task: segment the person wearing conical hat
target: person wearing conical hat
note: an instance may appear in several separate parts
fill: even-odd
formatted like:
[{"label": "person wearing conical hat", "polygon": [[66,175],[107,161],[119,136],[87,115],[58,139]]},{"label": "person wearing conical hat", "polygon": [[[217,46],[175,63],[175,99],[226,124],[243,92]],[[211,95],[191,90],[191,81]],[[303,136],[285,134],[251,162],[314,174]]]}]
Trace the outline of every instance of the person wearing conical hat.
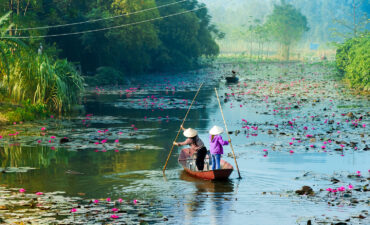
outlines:
[{"label": "person wearing conical hat", "polygon": [[207,152],[207,150],[202,140],[200,139],[196,130],[191,128],[185,129],[182,125],[181,128],[184,132],[183,133],[186,138],[187,136],[187,139],[183,142],[174,142],[173,144],[177,146],[190,145],[190,148],[192,152],[196,152],[196,165],[198,169],[200,171],[204,169],[204,160],[206,156]]},{"label": "person wearing conical hat", "polygon": [[223,128],[222,128],[218,126],[213,126],[209,132],[210,136],[210,151],[212,158],[212,170],[219,169],[220,169],[220,162],[221,156],[223,153],[223,145],[227,145],[231,142],[230,138],[229,141],[225,141],[223,140],[221,135],[223,132]]}]

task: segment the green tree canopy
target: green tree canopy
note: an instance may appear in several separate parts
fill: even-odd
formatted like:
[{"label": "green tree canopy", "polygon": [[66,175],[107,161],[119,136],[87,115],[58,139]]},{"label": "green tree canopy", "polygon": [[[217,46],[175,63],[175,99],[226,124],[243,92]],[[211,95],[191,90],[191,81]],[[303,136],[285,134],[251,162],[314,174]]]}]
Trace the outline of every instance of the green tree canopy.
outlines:
[{"label": "green tree canopy", "polygon": [[[204,4],[200,4],[197,0],[189,0],[177,3],[177,0],[90,0],[70,1],[50,0],[34,1],[22,0],[16,1],[0,0],[0,5],[4,13],[11,10],[10,22],[14,24],[15,29],[10,31],[8,35],[17,36],[56,35],[64,33],[80,32],[117,26],[121,27],[98,32],[86,33],[82,35],[32,39],[25,41],[29,47],[37,50],[41,43],[44,47],[44,51],[53,51],[53,57],[61,57],[80,64],[83,72],[96,73],[96,69],[102,67],[111,67],[111,71],[120,71],[124,73],[136,73],[182,69],[190,69],[197,65],[200,57],[213,57],[219,53],[219,48],[214,39],[222,37],[214,25],[210,23],[210,17]],[[46,26],[74,23],[82,21],[97,20],[96,22],[78,24],[71,26],[62,26],[43,29],[22,30],[22,28]],[[187,12],[176,16],[170,15]],[[126,24],[135,24],[128,26],[122,26]],[[113,17],[112,19],[100,19]]]}]

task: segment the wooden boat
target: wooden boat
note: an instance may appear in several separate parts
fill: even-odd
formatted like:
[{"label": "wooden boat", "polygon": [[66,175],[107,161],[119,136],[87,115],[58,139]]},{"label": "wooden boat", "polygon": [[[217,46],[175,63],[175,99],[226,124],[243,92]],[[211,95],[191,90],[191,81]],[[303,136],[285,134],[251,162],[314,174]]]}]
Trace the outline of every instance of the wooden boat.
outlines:
[{"label": "wooden boat", "polygon": [[239,80],[239,78],[235,76],[228,76],[230,77],[225,77],[227,83],[237,83]]},{"label": "wooden boat", "polygon": [[[188,148],[184,148],[186,149],[182,149],[178,159],[178,161],[183,167],[186,172],[191,176],[206,180],[223,180],[228,178],[229,177],[233,170],[233,166],[229,163],[224,160],[221,159],[220,164],[221,169],[217,170],[208,170],[211,168],[206,168],[206,165],[203,171],[199,171],[197,170],[195,165],[195,161],[192,157],[192,156],[194,152],[190,149]],[[193,168],[189,168],[188,166],[190,160],[193,164]],[[207,160],[208,158],[208,154],[206,159]]]},{"label": "wooden boat", "polygon": [[182,170],[180,174],[180,178],[181,180],[193,183],[196,188],[196,192],[200,193],[201,192],[208,192],[217,193],[223,192],[221,193],[232,192],[234,191],[234,183],[230,180],[204,180],[190,175],[184,170]]}]

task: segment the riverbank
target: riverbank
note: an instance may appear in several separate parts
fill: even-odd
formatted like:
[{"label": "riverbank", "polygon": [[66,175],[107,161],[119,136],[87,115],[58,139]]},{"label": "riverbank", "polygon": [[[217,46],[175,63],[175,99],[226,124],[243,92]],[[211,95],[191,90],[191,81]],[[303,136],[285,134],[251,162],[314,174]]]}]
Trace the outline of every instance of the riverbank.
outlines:
[{"label": "riverbank", "polygon": [[4,100],[0,102],[0,126],[4,126],[12,124],[22,123],[28,121],[28,122],[33,121],[37,119],[44,119],[48,116],[51,115],[50,111],[46,109],[47,108],[43,105],[37,104],[32,104],[29,102],[24,102],[21,104],[14,103],[10,100]]}]

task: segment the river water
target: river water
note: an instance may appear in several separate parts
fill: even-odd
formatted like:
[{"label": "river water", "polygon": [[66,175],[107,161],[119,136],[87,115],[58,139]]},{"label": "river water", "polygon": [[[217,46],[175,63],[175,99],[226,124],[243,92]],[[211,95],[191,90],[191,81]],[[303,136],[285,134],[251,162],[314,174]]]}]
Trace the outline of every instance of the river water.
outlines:
[{"label": "river water", "polygon": [[[352,218],[368,209],[369,192],[362,190],[353,194],[364,202],[353,205],[334,198],[335,206],[326,203],[332,200],[324,190],[329,187],[334,188],[351,184],[358,188],[369,184],[369,148],[369,98],[351,95],[333,75],[330,69],[320,64],[300,63],[283,64],[273,63],[235,65],[222,64],[196,71],[178,74],[160,74],[141,76],[129,79],[129,84],[90,88],[83,100],[84,109],[78,115],[10,126],[1,130],[3,137],[0,141],[0,167],[15,171],[0,174],[0,184],[10,187],[24,188],[30,192],[66,191],[66,195],[95,199],[100,198],[144,199],[157,202],[158,210],[169,218],[164,224],[306,224],[308,220],[342,220],[351,218],[354,223],[368,223],[369,219],[356,220]],[[224,159],[234,165],[234,171],[228,181],[216,182],[198,180],[185,174],[177,161],[180,149],[175,147],[164,177],[162,171],[167,155],[184,116],[198,87],[205,82],[184,126],[197,129],[201,139],[208,145],[208,131],[213,125],[224,126],[214,90],[218,89],[227,124],[230,131],[242,179],[239,179],[229,146],[225,147]],[[233,68],[239,72],[240,84],[227,84],[223,79]],[[315,197],[299,196],[293,193],[305,185],[310,186],[317,193]],[[61,137],[68,137],[70,142],[58,144]],[[357,171],[361,171],[361,178],[353,178]],[[20,167],[26,167],[27,172],[16,171]],[[340,179],[339,183],[333,184],[332,178]],[[20,132],[13,136],[5,136],[16,132]],[[181,133],[179,141],[185,140]]]}]

